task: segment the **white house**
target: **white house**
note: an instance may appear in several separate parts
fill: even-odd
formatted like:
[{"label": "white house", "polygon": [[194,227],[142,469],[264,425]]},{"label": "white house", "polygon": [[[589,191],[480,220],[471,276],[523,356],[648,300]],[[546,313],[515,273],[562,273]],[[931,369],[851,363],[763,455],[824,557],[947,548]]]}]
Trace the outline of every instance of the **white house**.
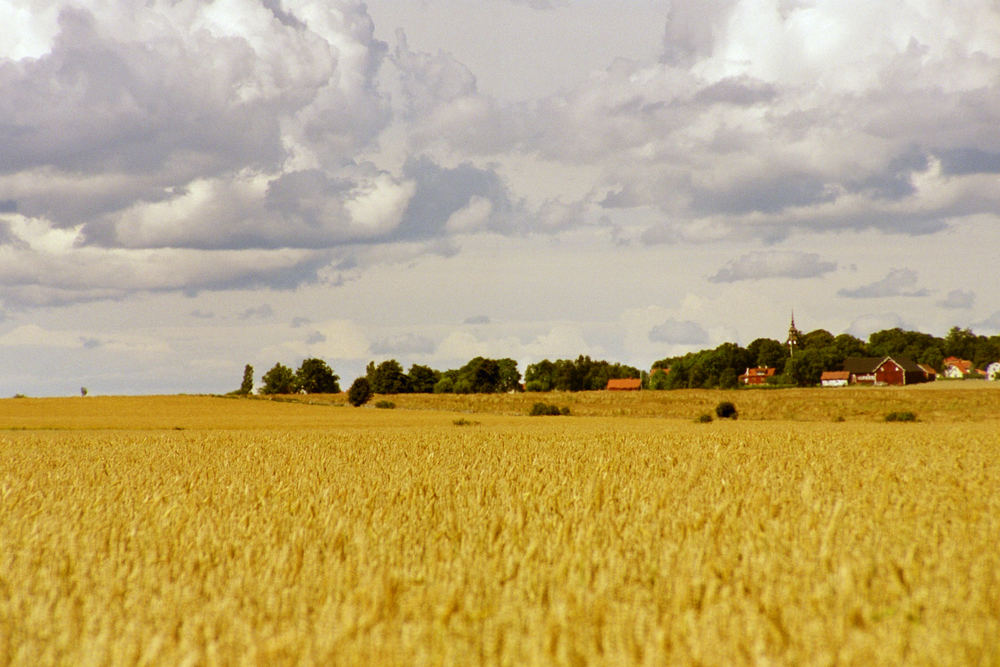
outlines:
[{"label": "white house", "polygon": [[986,368],[986,379],[992,381],[1000,380],[1000,361],[996,361],[989,364]]},{"label": "white house", "polygon": [[850,372],[846,371],[824,371],[821,376],[821,386],[827,387],[848,386],[850,379]]}]

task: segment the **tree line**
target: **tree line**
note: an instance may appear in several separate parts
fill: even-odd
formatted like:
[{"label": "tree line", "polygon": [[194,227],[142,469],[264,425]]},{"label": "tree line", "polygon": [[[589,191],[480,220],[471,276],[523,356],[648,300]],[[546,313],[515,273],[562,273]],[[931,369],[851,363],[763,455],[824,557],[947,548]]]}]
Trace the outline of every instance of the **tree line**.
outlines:
[{"label": "tree line", "polygon": [[842,370],[844,360],[850,357],[903,357],[930,366],[940,372],[947,357],[955,357],[970,360],[977,369],[1000,359],[1000,334],[989,337],[975,334],[967,328],[953,327],[944,338],[920,332],[893,328],[872,333],[867,342],[846,333],[835,336],[822,328],[799,335],[793,354],[790,347],[769,338],[758,338],[744,348],[732,343],[724,343],[716,348],[655,361],[647,383],[650,389],[737,387],[739,375],[752,366],[776,368],[774,376],[768,379],[768,383],[811,386],[819,383],[821,374],[827,370]]},{"label": "tree line", "polygon": [[[718,347],[657,360],[649,373],[624,364],[592,359],[584,354],[574,359],[543,360],[526,366],[523,385],[516,361],[510,358],[494,359],[477,356],[458,369],[442,371],[414,363],[407,372],[396,359],[369,363],[361,379],[370,394],[439,393],[501,393],[523,390],[536,392],[604,390],[609,379],[642,378],[644,389],[731,388],[738,386],[740,374],[750,367],[767,367],[777,369],[768,383],[807,386],[818,384],[823,370],[841,370],[847,357],[905,357],[941,372],[944,358],[955,357],[971,360],[977,369],[1000,359],[1000,335],[989,336],[977,335],[967,328],[952,327],[945,337],[894,328],[871,333],[867,342],[847,333],[835,336],[822,328],[798,335],[793,355],[787,345],[771,338],[758,338],[745,347],[727,341]],[[262,376],[259,394],[340,393],[339,378],[323,359],[308,358],[295,371],[279,362]],[[249,395],[254,389],[254,369],[247,363],[238,394]],[[359,384],[357,396],[365,394]]]},{"label": "tree line", "polygon": [[[526,367],[525,386],[516,361],[510,358],[494,359],[478,356],[459,368],[442,371],[414,363],[407,372],[396,359],[368,363],[363,379],[370,393],[387,394],[426,393],[503,393],[517,391],[578,391],[603,389],[611,378],[639,378],[643,374],[636,368],[580,355],[577,359],[544,360]],[[303,361],[296,371],[280,362],[263,374],[258,392],[263,395],[302,393],[340,393],[339,378],[324,360],[311,358]],[[236,394],[249,395],[254,389],[254,368],[248,363],[244,370],[243,382]]]}]

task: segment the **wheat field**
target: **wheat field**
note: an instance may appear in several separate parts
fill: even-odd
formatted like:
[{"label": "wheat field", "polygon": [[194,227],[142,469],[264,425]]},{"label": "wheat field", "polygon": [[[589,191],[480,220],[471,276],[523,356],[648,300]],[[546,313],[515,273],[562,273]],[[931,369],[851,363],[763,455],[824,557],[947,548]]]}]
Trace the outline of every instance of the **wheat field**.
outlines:
[{"label": "wheat field", "polygon": [[[971,421],[946,411],[923,423],[789,419],[722,421],[619,416],[609,403],[603,416],[523,417],[506,404],[491,412],[433,409],[388,410],[198,397],[93,398],[0,400],[0,665],[471,665],[1000,665],[1000,421],[983,414]],[[579,397],[575,404],[595,413],[608,396]],[[971,405],[996,399],[961,394]]]}]

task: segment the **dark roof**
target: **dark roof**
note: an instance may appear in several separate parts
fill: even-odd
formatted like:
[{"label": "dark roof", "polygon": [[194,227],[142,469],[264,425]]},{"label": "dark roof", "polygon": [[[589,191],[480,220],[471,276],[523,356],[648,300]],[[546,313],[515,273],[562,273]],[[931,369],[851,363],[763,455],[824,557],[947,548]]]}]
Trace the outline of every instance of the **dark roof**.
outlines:
[{"label": "dark roof", "polygon": [[909,358],[900,356],[896,357],[850,357],[844,360],[844,370],[854,374],[863,374],[872,373],[887,360],[892,360],[901,367],[904,371],[915,372],[925,372],[916,363]]},{"label": "dark roof", "polygon": [[843,369],[849,373],[856,374],[873,373],[885,357],[849,357],[844,360]]}]

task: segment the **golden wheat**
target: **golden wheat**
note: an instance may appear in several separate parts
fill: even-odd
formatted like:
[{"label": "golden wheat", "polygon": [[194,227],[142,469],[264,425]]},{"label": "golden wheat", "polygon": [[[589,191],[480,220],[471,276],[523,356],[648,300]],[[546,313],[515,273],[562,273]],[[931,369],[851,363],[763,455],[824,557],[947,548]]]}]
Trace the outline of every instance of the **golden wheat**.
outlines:
[{"label": "golden wheat", "polygon": [[[570,665],[587,664],[1000,664],[1000,444],[996,422],[919,424],[738,421],[701,425],[682,420],[477,415],[475,424],[455,426],[454,413],[354,409],[188,397],[183,399],[120,399],[128,415],[72,416],[73,430],[0,432],[0,664],[207,664]],[[31,407],[3,405],[9,422]],[[131,413],[145,404],[147,428]]]}]

